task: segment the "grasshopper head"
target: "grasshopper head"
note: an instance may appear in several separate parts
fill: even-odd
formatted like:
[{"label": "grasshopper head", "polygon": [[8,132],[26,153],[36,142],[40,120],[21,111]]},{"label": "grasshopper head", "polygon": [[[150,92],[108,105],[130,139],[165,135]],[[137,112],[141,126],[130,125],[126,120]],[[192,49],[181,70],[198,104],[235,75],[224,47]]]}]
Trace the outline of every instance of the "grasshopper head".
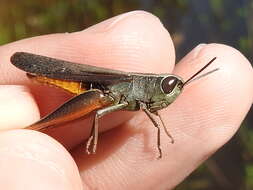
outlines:
[{"label": "grasshopper head", "polygon": [[162,93],[163,91],[164,96],[165,104],[167,104],[167,106],[175,100],[181,92],[183,88],[184,84],[183,80],[176,76],[172,75],[170,76],[164,77],[162,81],[161,82],[160,86]]},{"label": "grasshopper head", "polygon": [[215,56],[211,61],[210,61],[203,67],[189,78],[189,79],[184,82],[181,78],[175,75],[169,75],[164,77],[160,82],[160,92],[156,93],[154,97],[152,98],[152,102],[150,105],[149,109],[152,113],[153,112],[157,111],[166,107],[170,104],[175,101],[175,100],[179,95],[182,91],[183,87],[196,80],[208,75],[213,72],[217,71],[219,69],[217,68],[212,70],[204,74],[200,75],[198,74],[200,73],[208,67],[216,58]]},{"label": "grasshopper head", "polygon": [[159,88],[156,93],[152,98],[152,102],[150,105],[149,109],[152,113],[153,112],[157,111],[166,107],[170,104],[178,97],[181,92],[183,88],[184,84],[183,80],[177,76],[173,75],[168,75],[161,79],[160,83]]}]

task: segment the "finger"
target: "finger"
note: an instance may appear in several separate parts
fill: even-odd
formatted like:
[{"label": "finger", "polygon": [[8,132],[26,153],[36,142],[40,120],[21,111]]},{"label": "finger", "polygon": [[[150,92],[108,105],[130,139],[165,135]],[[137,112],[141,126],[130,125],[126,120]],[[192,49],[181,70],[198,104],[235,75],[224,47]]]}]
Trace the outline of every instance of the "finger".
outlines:
[{"label": "finger", "polygon": [[[121,127],[101,135],[100,136],[98,147],[98,154],[91,157],[86,156],[81,146],[73,152],[75,158],[81,172],[81,176],[84,182],[88,186],[98,189],[102,187],[106,189],[116,188],[127,189],[172,189],[221,146],[229,140],[236,131],[246,114],[252,104],[253,76],[252,68],[246,58],[233,48],[224,45],[214,44],[199,46],[186,56],[175,68],[175,73],[186,79],[196,72],[214,57],[218,57],[215,61],[207,70],[208,71],[218,67],[219,70],[187,86],[175,102],[162,112],[162,117],[175,140],[175,144],[170,144],[170,139],[163,133],[161,138],[163,155],[162,160],[155,160],[158,154],[156,142],[156,131],[144,114],[137,115],[132,119]],[[240,98],[238,98],[238,92],[240,92]],[[145,183],[140,183],[140,181],[145,181]]]},{"label": "finger", "polygon": [[[43,36],[24,40],[0,47],[0,55],[4,63],[1,69],[5,73],[10,73],[7,75],[3,75],[0,81],[23,84],[28,82],[23,72],[17,69],[9,63],[10,56],[16,51],[26,51],[71,61],[127,71],[144,72],[169,72],[173,69],[175,57],[174,48],[170,37],[168,33],[157,18],[150,14],[142,11],[136,11],[118,16],[103,22],[88,29],[83,31],[70,34],[62,34]],[[71,123],[71,129],[67,126],[63,128],[53,130],[49,133],[68,146],[72,146],[78,144],[89,135],[90,128],[85,126],[91,126],[91,120]],[[53,110],[67,99],[66,94],[51,88],[45,87],[38,88],[38,84],[33,91],[33,93],[39,105],[42,115]],[[129,119],[129,115],[121,114],[120,115],[109,117],[101,121],[100,129],[103,130],[113,127]]]},{"label": "finger", "polygon": [[[77,168],[71,157],[63,147],[45,135],[29,131],[19,130],[14,131],[4,132],[0,132],[0,170],[6,172],[1,172],[0,177],[0,185],[2,189],[14,189],[18,188],[33,189],[81,189],[81,182]],[[38,108],[28,90],[28,89],[21,86],[7,85],[0,85],[0,122],[1,130],[17,128],[38,120],[39,116]]]},{"label": "finger", "polygon": [[28,89],[22,86],[10,85],[0,85],[0,130],[2,130],[20,128],[38,120],[39,118],[39,111],[37,106],[35,102]]},{"label": "finger", "polygon": [[1,189],[24,189],[28,190],[41,189],[53,190],[57,189],[66,190],[78,190],[82,189],[82,183],[80,179],[79,173],[75,163],[69,154],[61,145],[51,138],[46,135],[34,131],[24,130],[13,130],[0,133],[0,171],[0,183]]},{"label": "finger", "polygon": [[[211,124],[213,123],[214,128],[210,128],[211,131],[215,132],[219,131],[218,135],[224,135],[223,138],[218,138],[223,141],[212,141],[219,146],[225,143],[237,130],[249,109],[252,103],[252,85],[249,84],[252,82],[252,67],[246,58],[240,54],[240,52],[227,46],[218,44],[212,44],[208,45],[202,45],[196,48],[197,56],[194,62],[194,52],[185,57],[177,66],[175,70],[175,73],[182,76],[186,76],[187,79],[191,74],[185,74],[188,73],[194,73],[193,69],[197,71],[196,67],[202,66],[214,57],[218,57],[208,70],[211,70],[215,68],[219,68],[219,70],[211,75],[193,83],[188,86],[180,98],[180,103],[188,105],[191,98],[192,106],[187,106],[187,108],[180,108],[190,115],[192,121],[192,117],[200,122],[207,122]],[[201,130],[204,133],[200,135],[209,139],[207,131]],[[188,129],[188,134],[192,130],[189,124],[184,131]],[[216,127],[219,122],[225,127]],[[199,114],[190,114],[190,111]],[[194,128],[196,131],[196,126],[192,125]],[[226,130],[222,134],[221,130]],[[238,93],[239,91],[242,96],[241,97]],[[199,137],[197,133],[195,137]],[[215,134],[213,138],[216,138]],[[212,121],[207,121],[209,119]]]}]

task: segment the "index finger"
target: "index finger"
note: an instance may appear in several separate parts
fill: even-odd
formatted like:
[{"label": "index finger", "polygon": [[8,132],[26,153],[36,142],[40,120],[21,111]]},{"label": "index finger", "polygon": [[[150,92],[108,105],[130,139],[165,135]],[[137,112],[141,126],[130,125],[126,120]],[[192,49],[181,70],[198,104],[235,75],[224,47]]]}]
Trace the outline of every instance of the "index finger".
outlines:
[{"label": "index finger", "polygon": [[[31,83],[26,78],[23,71],[17,69],[9,63],[9,59],[12,54],[17,51],[25,51],[74,62],[81,63],[127,71],[142,72],[162,72],[170,73],[174,67],[175,55],[173,44],[169,34],[158,19],[154,16],[148,13],[141,11],[134,11],[113,18],[96,25],[83,31],[69,34],[57,34],[27,39],[0,47],[0,56],[5,64],[1,65],[3,73],[9,73],[9,75],[4,75],[0,76],[0,81],[6,84],[27,84],[31,87]],[[65,94],[60,91],[55,89],[37,85],[33,87],[33,93],[39,105],[42,115],[54,109],[68,98]],[[57,137],[60,141],[68,145],[80,143],[82,139],[88,136],[89,128],[84,126],[92,123],[87,121],[75,122],[71,128],[62,128],[57,130],[53,135]],[[123,117],[116,117],[100,123],[106,123],[108,127],[101,125],[101,128],[108,128],[119,124],[127,120],[129,116],[124,114]]]}]

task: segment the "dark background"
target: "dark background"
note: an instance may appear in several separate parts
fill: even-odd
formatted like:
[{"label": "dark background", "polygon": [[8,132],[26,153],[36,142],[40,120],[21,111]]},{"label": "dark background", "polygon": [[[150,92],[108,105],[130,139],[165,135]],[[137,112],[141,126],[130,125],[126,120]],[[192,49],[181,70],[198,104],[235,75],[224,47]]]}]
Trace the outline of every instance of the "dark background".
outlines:
[{"label": "dark background", "polygon": [[[253,59],[252,53],[253,39],[253,0],[145,0],[39,0],[28,0],[24,1],[16,0],[0,0],[0,45],[17,40],[34,36],[52,33],[63,32],[69,32],[81,30],[103,20],[122,13],[138,9],[149,11],[159,17],[165,26],[171,34],[176,47],[177,56],[177,60],[179,60],[194,47],[200,43],[223,43],[239,49],[252,63]],[[253,109],[248,115],[238,133],[220,150],[215,155],[202,165],[175,189],[180,190],[236,190],[253,189],[253,132],[251,127],[253,122]]]}]

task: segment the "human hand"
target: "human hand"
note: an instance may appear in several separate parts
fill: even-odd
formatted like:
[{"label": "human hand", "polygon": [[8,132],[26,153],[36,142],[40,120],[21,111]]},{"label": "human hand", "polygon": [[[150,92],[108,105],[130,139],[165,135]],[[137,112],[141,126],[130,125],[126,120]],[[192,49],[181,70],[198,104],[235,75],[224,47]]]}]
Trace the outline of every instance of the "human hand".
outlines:
[{"label": "human hand", "polygon": [[[210,68],[219,68],[218,71],[187,86],[175,102],[161,112],[162,117],[175,140],[175,144],[170,144],[170,139],[163,133],[161,137],[163,159],[157,160],[158,153],[156,147],[156,130],[143,112],[130,113],[126,112],[114,113],[100,120],[100,130],[108,132],[100,134],[97,155],[86,155],[84,144],[78,145],[88,137],[91,126],[92,117],[81,119],[47,131],[48,134],[64,144],[66,150],[57,142],[47,135],[35,131],[23,130],[8,130],[0,133],[0,171],[0,187],[4,189],[59,189],[63,190],[90,189],[172,189],[233,136],[252,104],[253,78],[252,67],[244,56],[231,47],[219,44],[207,44],[199,45],[175,66],[175,52],[170,36],[156,17],[145,12],[137,11],[121,15],[113,18],[80,32],[68,34],[54,34],[27,39],[5,45],[0,47],[1,66],[0,107],[0,123],[1,129],[17,129],[26,126],[39,119],[38,103],[42,115],[52,110],[69,98],[66,93],[54,88],[32,84],[26,77],[24,73],[11,65],[9,59],[14,52],[21,51],[29,52],[71,61],[126,71],[176,74],[186,79],[213,58],[218,57]],[[10,85],[26,85],[27,87]]]}]

